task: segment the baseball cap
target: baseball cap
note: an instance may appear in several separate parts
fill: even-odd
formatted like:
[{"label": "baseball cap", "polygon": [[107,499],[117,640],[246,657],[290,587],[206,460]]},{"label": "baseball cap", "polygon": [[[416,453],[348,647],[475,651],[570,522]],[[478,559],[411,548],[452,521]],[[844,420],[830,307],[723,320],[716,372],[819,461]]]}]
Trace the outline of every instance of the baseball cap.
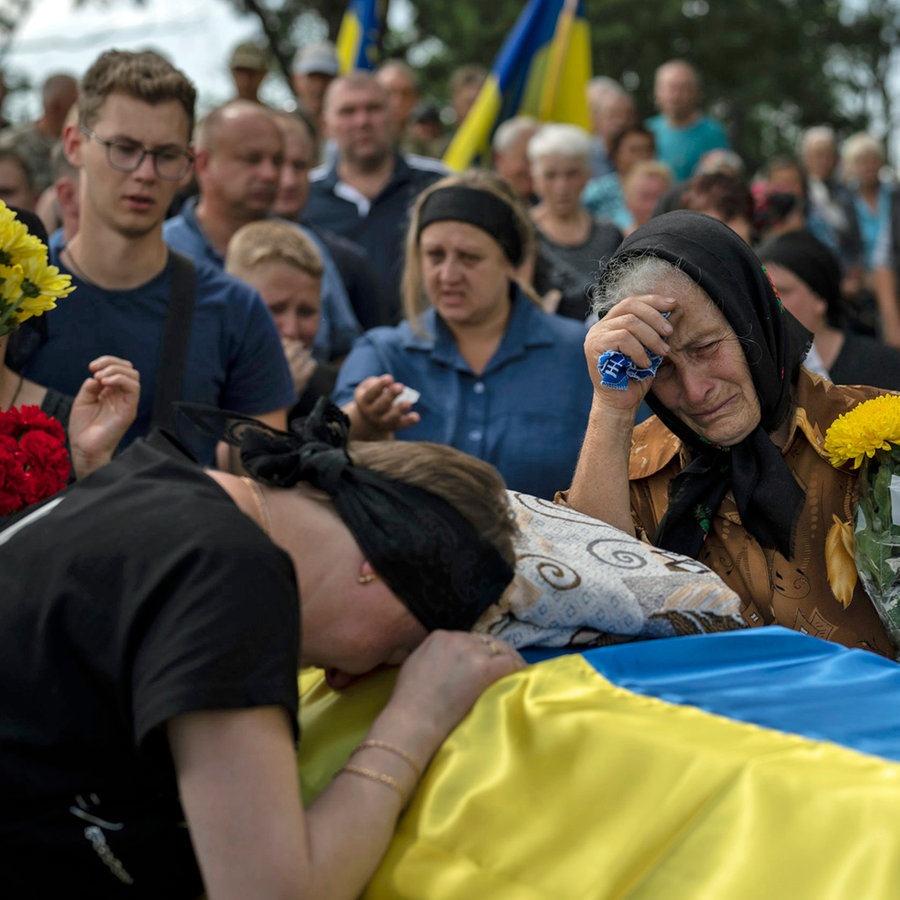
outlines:
[{"label": "baseball cap", "polygon": [[328,41],[305,45],[300,48],[295,55],[292,68],[294,73],[299,74],[318,73],[336,77],[339,73],[339,67],[334,44]]},{"label": "baseball cap", "polygon": [[256,71],[268,71],[268,61],[266,51],[259,45],[253,42],[242,42],[236,46],[232,52],[229,62],[229,67],[234,69],[238,68]]}]

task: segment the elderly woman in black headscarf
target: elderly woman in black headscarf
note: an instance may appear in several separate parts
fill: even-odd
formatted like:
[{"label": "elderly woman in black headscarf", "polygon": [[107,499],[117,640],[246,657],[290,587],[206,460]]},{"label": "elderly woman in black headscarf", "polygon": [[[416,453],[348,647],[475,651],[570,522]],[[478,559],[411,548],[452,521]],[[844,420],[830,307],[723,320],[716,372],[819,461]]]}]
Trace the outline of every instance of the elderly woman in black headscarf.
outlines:
[{"label": "elderly woman in black headscarf", "polygon": [[[573,507],[629,532],[647,536],[658,546],[693,556],[711,567],[743,599],[742,613],[750,625],[779,624],[848,645],[894,655],[880,620],[858,580],[851,559],[838,551],[852,521],[858,494],[856,472],[832,468],[823,451],[823,437],[832,420],[878,392],[875,388],[836,386],[801,368],[812,337],[782,305],[756,255],[729,227],[702,213],[678,211],[659,216],[625,240],[602,274],[594,300],[601,320],[588,333],[585,349],[594,389],[592,412],[576,475],[565,499]],[[644,398],[657,415],[634,427],[635,412]]]},{"label": "elderly woman in black headscarf", "polygon": [[[513,525],[504,484],[490,466],[447,446],[391,442],[346,447],[348,423],[338,409],[320,406],[298,431],[280,434],[248,419],[228,424],[227,439],[238,446],[249,478],[202,470],[160,433],[131,447],[111,463],[0,532],[0,684],[0,786],[4,799],[1,854],[4,886],[11,896],[54,896],[75,883],[83,896],[186,897],[358,897],[390,840],[395,823],[436,748],[488,684],[523,665],[519,655],[502,641],[465,632],[513,579]],[[392,698],[327,791],[306,811],[301,806],[295,758],[298,665],[322,667],[336,689],[383,665],[402,665]]]}]

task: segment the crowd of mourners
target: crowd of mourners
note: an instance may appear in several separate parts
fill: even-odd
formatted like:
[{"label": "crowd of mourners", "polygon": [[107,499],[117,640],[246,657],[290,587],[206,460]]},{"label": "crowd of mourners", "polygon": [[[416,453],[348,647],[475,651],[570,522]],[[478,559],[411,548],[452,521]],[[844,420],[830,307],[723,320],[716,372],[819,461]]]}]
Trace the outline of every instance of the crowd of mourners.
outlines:
[{"label": "crowd of mourners", "polygon": [[[288,889],[313,897],[356,897],[384,853],[398,818],[435,750],[488,685],[525,665],[516,648],[470,629],[514,580],[516,534],[506,490],[557,502],[709,567],[738,595],[747,626],[778,624],[889,657],[896,653],[861,583],[837,590],[834,528],[850,529],[858,494],[857,471],[832,467],[820,444],[829,424],[860,402],[900,388],[900,194],[877,136],[807,128],[796,151],[749,173],[720,122],[703,112],[700,74],[684,59],[660,64],[652,91],[657,113],[642,122],[635,98],[610,78],[587,85],[592,130],[515,116],[493,133],[491,164],[451,173],[440,160],[453,137],[442,108],[421,100],[415,72],[402,61],[341,75],[333,44],[306,44],[292,62],[296,110],[276,110],[259,100],[270,62],[260,45],[239,44],[228,59],[236,96],[196,120],[196,89],[180,70],[156,52],[105,51],[77,81],[62,73],[45,81],[40,119],[0,130],[0,197],[49,247],[49,258],[76,288],[53,309],[0,337],[0,410],[36,405],[65,427],[74,470],[66,490],[12,518],[0,532],[0,786],[0,865],[7,883],[34,897],[77,885],[76,896],[269,896]],[[402,666],[392,698],[327,791],[305,811],[296,786],[297,669],[318,666],[337,690],[383,665]],[[454,128],[463,122],[488,73],[475,64],[455,71],[449,87]]]}]

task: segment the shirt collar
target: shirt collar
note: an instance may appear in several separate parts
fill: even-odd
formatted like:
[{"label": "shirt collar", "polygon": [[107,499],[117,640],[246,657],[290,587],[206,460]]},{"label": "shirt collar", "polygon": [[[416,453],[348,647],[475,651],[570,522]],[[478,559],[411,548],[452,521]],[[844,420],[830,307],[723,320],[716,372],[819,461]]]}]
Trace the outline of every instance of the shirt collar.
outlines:
[{"label": "shirt collar", "polygon": [[[551,345],[555,342],[546,325],[545,314],[516,287],[513,294],[511,315],[499,347],[482,374],[487,374],[511,360],[523,356],[532,348]],[[410,328],[404,340],[404,347],[408,349],[430,352],[432,359],[446,365],[468,370],[468,366],[459,354],[455,340],[450,330],[432,307],[423,312],[421,320],[423,334],[418,334]]]},{"label": "shirt collar", "polygon": [[203,244],[205,258],[220,268],[224,268],[225,263],[224,256],[219,254],[208,238],[200,225],[196,215],[196,208],[200,197],[192,197],[185,202],[180,213],[186,224],[189,228]]},{"label": "shirt collar", "polygon": [[[381,194],[387,193],[399,185],[404,185],[412,179],[412,170],[405,160],[402,154],[394,149],[393,155],[394,163],[391,175]],[[338,172],[338,159],[336,158],[330,165],[323,176],[318,182],[331,192],[341,196],[336,190],[339,183],[353,192],[354,189],[341,182]]]}]

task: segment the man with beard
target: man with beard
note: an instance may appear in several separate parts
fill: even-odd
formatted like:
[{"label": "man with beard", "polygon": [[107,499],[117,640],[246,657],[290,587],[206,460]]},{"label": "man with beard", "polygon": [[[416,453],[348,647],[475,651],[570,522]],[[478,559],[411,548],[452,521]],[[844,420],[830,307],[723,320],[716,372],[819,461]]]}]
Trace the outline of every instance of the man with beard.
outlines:
[{"label": "man with beard", "polygon": [[319,167],[311,173],[310,196],[304,219],[356,242],[364,248],[375,271],[381,293],[387,302],[384,324],[395,324],[400,318],[400,280],[404,256],[404,238],[411,204],[422,190],[446,174],[446,168],[437,160],[399,153],[386,90],[371,73],[359,71],[338,78],[329,86],[325,99],[324,117],[326,136],[334,141],[338,154],[333,162]]}]

